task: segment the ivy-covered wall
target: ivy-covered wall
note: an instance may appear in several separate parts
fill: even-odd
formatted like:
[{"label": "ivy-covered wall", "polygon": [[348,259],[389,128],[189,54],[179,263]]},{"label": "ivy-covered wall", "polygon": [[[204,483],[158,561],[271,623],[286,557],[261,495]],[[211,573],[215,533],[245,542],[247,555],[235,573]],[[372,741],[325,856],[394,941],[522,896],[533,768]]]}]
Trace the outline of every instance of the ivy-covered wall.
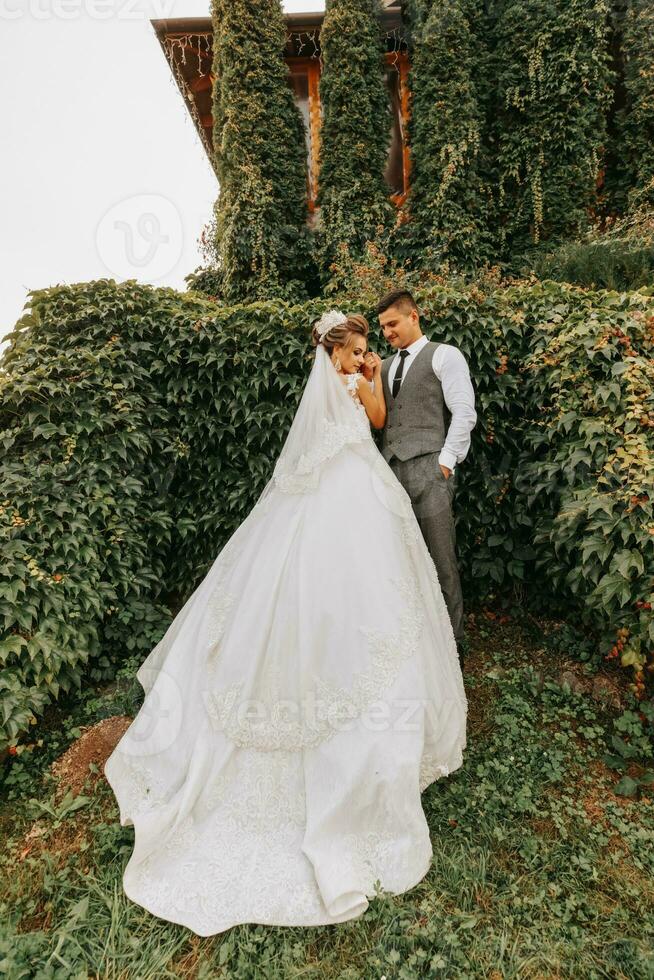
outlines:
[{"label": "ivy-covered wall", "polygon": [[215,264],[219,272],[208,285],[228,301],[247,300],[276,296],[303,296],[313,275],[307,221],[307,178],[303,122],[288,82],[288,69],[282,57],[286,34],[280,0],[213,0],[213,102],[215,167],[219,182],[219,197],[216,203],[213,227]]},{"label": "ivy-covered wall", "polygon": [[215,243],[208,270],[187,277],[192,286],[230,302],[280,297],[297,300],[342,288],[349,265],[374,248],[414,270],[473,273],[486,263],[500,263],[514,272],[538,261],[543,251],[582,237],[595,221],[604,222],[654,200],[654,13],[648,0],[491,0],[402,0],[402,17],[411,60],[409,138],[412,171],[410,200],[397,212],[390,202],[383,176],[389,139],[389,106],[384,84],[379,0],[328,0],[320,38],[322,119],[318,213],[313,228],[307,226],[305,152],[301,118],[294,104],[283,56],[285,29],[280,0],[214,0],[214,144],[221,189],[210,234]]},{"label": "ivy-covered wall", "polygon": [[[0,369],[0,499],[2,554],[0,569],[0,727],[4,741],[15,741],[48,701],[92,678],[106,676],[125,651],[148,652],[166,628],[174,611],[199,583],[221,547],[246,516],[272,472],[311,366],[310,325],[326,307],[325,301],[218,306],[195,294],[103,280],[32,293],[31,308],[15,330]],[[468,359],[477,395],[478,419],[457,492],[457,537],[465,593],[471,602],[508,589],[576,617],[601,633],[601,650],[608,654],[622,628],[620,654],[641,688],[654,666],[654,508],[652,504],[654,408],[654,299],[651,289],[633,293],[594,292],[546,281],[501,288],[434,286],[419,295],[424,330],[429,336],[458,345]],[[352,308],[371,317],[371,346],[386,354],[372,312],[355,303]]]},{"label": "ivy-covered wall", "polygon": [[624,63],[625,104],[619,115],[618,138],[622,137],[616,151],[624,162],[628,192],[627,208],[634,208],[646,202],[654,207],[654,7],[649,0],[629,0],[625,16],[623,41]]},{"label": "ivy-covered wall", "polygon": [[389,102],[384,80],[384,65],[379,0],[327,0],[325,16],[320,35],[322,70],[320,82],[320,97],[323,108],[321,131],[320,170],[318,201],[321,210],[317,249],[324,285],[335,279],[333,265],[337,258],[342,263],[363,254],[366,242],[373,241],[392,226],[395,214],[384,177],[391,123]]},{"label": "ivy-covered wall", "polygon": [[538,0],[527,5],[519,2],[505,3],[495,25],[495,44],[489,66],[496,81],[494,112],[487,137],[497,149],[490,177],[496,189],[496,229],[502,251],[520,249],[544,240],[560,240],[578,235],[586,226],[590,209],[597,203],[596,186],[606,134],[606,115],[611,103],[614,78],[609,65],[608,0]]},{"label": "ivy-covered wall", "polygon": [[556,242],[572,238],[586,228],[593,209],[599,206],[598,179],[605,152],[607,117],[613,100],[616,75],[611,66],[609,0],[506,0],[480,5],[470,0],[406,0],[402,7],[411,32],[413,98],[410,134],[413,167],[412,192],[406,229],[400,238],[402,253],[415,266],[432,267],[439,258],[464,271],[488,261],[505,261],[545,241]]},{"label": "ivy-covered wall", "polygon": [[445,0],[434,4],[424,20],[420,9],[414,15],[414,23],[420,15],[420,27],[413,31],[410,83],[412,97],[409,136],[412,166],[410,194],[406,210],[409,219],[397,229],[395,252],[417,269],[441,269],[450,266],[470,270],[493,258],[494,245],[490,229],[490,209],[492,197],[489,183],[480,176],[484,131],[483,103],[478,89],[480,61],[483,57],[483,49],[474,33],[461,0]]}]

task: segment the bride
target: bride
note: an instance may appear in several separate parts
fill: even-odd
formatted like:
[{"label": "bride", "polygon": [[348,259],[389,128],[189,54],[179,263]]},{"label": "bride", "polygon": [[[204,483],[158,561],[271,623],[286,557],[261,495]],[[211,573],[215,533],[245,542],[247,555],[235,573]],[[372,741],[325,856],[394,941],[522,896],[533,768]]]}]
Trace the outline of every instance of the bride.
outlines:
[{"label": "bride", "polygon": [[240,923],[311,927],[360,917],[379,887],[397,895],[415,886],[429,870],[433,850],[420,796],[426,787],[460,767],[466,742],[467,702],[452,629],[435,570],[406,493],[375,446],[369,426],[383,427],[386,415],[378,355],[367,352],[368,321],[332,309],[314,327],[315,360],[287,438],[271,478],[257,502],[137,672],[146,697],[143,706],[106,763],[105,773],[119,804],[121,825],[134,825],[136,843],[122,879],[127,897],[156,915],[208,937]]}]

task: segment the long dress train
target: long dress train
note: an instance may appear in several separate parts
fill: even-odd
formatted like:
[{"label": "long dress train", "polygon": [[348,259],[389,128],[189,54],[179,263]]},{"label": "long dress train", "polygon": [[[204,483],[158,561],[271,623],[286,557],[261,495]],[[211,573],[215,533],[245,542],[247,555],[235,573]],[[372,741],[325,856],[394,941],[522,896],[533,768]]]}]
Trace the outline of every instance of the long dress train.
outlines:
[{"label": "long dress train", "polygon": [[430,868],[432,848],[420,794],[429,784],[461,767],[466,740],[467,702],[451,624],[434,567],[406,493],[374,444],[364,407],[347,392],[321,344],[289,434],[268,486],[136,674],[146,694],[143,706],[106,763],[105,773],[119,804],[121,825],[134,824],[135,844],[122,881],[127,896],[156,915],[207,937],[240,923],[306,926],[341,922],[363,914],[378,882],[387,892],[402,893],[420,881]]}]

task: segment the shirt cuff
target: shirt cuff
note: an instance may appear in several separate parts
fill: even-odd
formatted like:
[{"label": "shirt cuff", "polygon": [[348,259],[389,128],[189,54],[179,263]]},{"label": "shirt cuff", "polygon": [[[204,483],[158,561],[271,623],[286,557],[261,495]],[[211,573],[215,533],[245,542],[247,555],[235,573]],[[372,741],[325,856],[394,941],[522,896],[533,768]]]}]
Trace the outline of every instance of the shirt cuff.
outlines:
[{"label": "shirt cuff", "polygon": [[454,471],[457,460],[455,454],[450,450],[446,449],[442,449],[438,458],[438,462],[453,471]]}]

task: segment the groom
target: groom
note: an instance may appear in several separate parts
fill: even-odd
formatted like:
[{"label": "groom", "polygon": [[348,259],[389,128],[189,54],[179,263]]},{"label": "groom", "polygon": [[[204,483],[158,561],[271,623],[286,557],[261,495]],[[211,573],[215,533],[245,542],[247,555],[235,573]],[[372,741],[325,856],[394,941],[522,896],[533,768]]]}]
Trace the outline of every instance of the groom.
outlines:
[{"label": "groom", "polygon": [[455,549],[455,527],[452,503],[456,484],[456,465],[466,457],[470,444],[470,433],[477,420],[474,391],[465,357],[458,348],[450,344],[429,341],[422,332],[417,306],[411,292],[397,289],[380,299],[376,310],[385,339],[398,352],[383,360],[381,373],[387,409],[387,419],[382,435],[382,453],[411,499],[414,511],[435,566],[452,625],[462,670],[464,663],[463,641],[464,635],[462,594]]}]

